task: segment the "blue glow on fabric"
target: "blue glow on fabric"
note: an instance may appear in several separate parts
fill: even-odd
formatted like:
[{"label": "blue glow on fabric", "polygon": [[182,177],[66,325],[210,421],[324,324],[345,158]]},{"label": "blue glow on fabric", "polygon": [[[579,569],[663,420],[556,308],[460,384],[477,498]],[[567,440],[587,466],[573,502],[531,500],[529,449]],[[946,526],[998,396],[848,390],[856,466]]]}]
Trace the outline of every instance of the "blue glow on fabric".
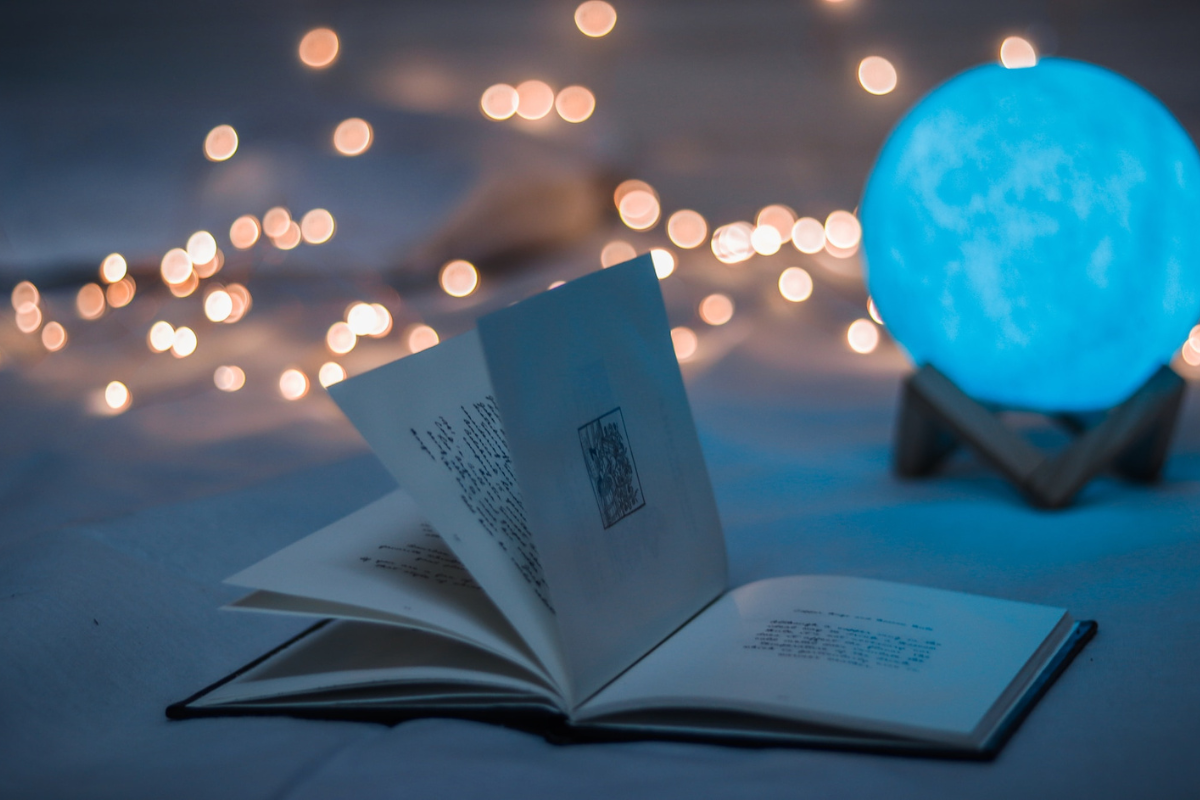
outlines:
[{"label": "blue glow on fabric", "polygon": [[932,363],[977,400],[1039,411],[1086,411],[1110,407],[1133,393],[1183,342],[1200,314],[1200,159],[1188,135],[1160,102],[1129,80],[1094,65],[1063,59],[1046,59],[1026,70],[981,65],[949,80],[916,105],[891,133],[870,175],[860,209],[868,288],[889,330],[917,364]]}]

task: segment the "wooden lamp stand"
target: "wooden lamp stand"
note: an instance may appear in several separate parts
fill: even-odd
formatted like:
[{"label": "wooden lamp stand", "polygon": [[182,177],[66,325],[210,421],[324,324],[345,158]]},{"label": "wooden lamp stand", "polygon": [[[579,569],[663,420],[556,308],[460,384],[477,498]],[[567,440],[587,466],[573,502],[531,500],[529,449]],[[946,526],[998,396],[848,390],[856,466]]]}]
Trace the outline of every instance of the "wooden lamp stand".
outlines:
[{"label": "wooden lamp stand", "polygon": [[1186,386],[1184,379],[1164,365],[1125,401],[1103,413],[1098,422],[1075,414],[1049,415],[1076,438],[1057,454],[1047,455],[1002,422],[997,410],[972,399],[932,365],[925,365],[904,381],[895,434],[894,472],[901,477],[929,476],[960,443],[967,445],[1017,486],[1032,505],[1046,509],[1066,508],[1089,480],[1109,467],[1127,479],[1148,483],[1159,479]]}]

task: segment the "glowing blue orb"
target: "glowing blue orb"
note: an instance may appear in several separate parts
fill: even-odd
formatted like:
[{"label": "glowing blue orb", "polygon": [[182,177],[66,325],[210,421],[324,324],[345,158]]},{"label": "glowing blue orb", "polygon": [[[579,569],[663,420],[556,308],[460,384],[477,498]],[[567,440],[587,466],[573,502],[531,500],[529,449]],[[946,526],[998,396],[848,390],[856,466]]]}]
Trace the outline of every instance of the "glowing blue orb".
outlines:
[{"label": "glowing blue orb", "polygon": [[1086,411],[1112,406],[1129,396],[1182,344],[1200,314],[1200,159],[1187,134],[1160,102],[1132,82],[1097,66],[1063,59],[1047,59],[1027,70],[988,65],[967,71],[938,88],[911,110],[888,138],[868,181],[860,209],[868,287],[887,327],[917,364],[932,363],[976,399],[1040,411]]}]

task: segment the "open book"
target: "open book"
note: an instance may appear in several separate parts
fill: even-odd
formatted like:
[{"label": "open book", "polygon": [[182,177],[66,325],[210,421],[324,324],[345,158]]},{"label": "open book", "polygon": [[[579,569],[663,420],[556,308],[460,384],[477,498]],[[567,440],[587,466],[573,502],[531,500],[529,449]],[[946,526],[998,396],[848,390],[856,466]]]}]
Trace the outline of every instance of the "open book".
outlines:
[{"label": "open book", "polygon": [[170,717],[259,713],[388,720],[435,715],[487,719],[570,739],[663,737],[751,743],[844,746],[963,755],[991,755],[1096,627],[1075,621],[1062,609],[850,577],[804,576],[772,578],[727,591],[725,550],[717,510],[672,345],[658,282],[648,256],[585,277],[484,317],[476,330],[329,388],[331,394],[402,488],[227,579],[253,591],[230,608],[318,617],[326,620],[231,676],[168,710]]}]

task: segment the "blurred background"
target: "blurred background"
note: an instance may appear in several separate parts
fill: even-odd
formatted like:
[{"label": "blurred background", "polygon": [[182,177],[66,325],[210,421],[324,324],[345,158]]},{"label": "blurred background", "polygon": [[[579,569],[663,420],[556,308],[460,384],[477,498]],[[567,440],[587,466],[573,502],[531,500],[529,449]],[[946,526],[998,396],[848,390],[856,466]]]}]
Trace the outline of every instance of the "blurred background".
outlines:
[{"label": "blurred background", "polygon": [[[885,480],[892,403],[907,365],[863,289],[854,210],[875,154],[902,113],[935,85],[974,65],[1057,55],[1091,61],[1126,75],[1160,98],[1194,137],[1200,132],[1200,60],[1194,56],[1200,6],[1187,2],[882,0],[695,2],[321,2],[212,0],[202,4],[120,1],[8,4],[0,17],[0,281],[13,301],[0,323],[0,528],[31,533],[75,519],[105,517],[236,487],[366,450],[321,387],[468,330],[478,316],[590,271],[653,249],[680,359],[707,448],[738,440],[743,409],[759,405],[778,415],[778,446],[829,452],[828,469]],[[1189,378],[1199,375],[1200,350],[1184,343],[1173,364]],[[1188,412],[1180,441],[1196,439]]]}]

